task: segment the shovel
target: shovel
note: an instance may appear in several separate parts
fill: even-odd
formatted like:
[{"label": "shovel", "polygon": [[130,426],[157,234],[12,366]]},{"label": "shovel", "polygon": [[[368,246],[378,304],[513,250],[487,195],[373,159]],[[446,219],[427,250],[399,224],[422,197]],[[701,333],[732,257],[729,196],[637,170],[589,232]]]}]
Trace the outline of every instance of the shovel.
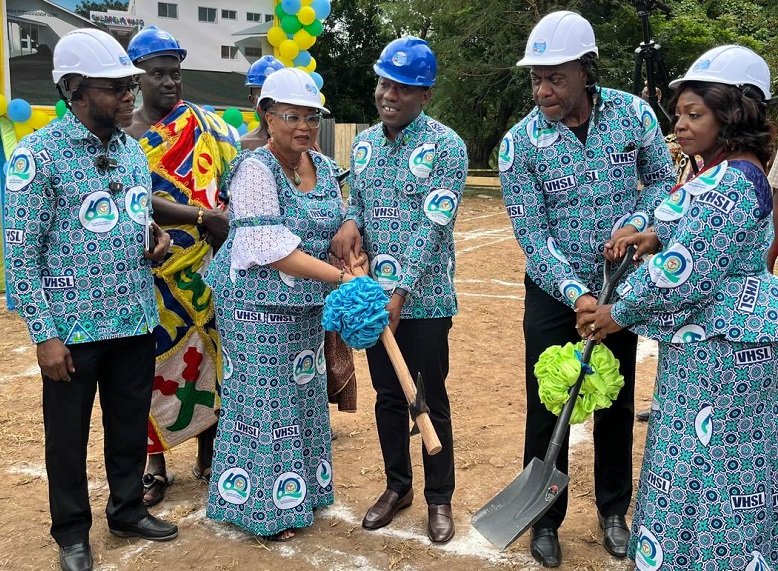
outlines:
[{"label": "shovel", "polygon": [[[570,396],[556,422],[544,460],[535,457],[522,472],[506,487],[474,514],[471,521],[474,528],[488,540],[502,551],[514,542],[547,512],[568,485],[569,476],[556,469],[555,463],[567,432],[571,415],[584,378],[593,349],[597,342],[590,339],[583,350],[581,372],[575,384],[570,390]],[[630,266],[635,249],[630,247],[616,270],[612,271],[611,266],[607,261],[604,268],[604,284],[598,300],[599,305],[606,304],[610,299],[616,284]]]},{"label": "shovel", "polygon": [[[404,359],[394,336],[389,326],[386,326],[380,336],[409,405],[410,414],[414,422],[410,435],[420,433],[425,447],[429,455],[434,455],[442,451],[442,446],[429,416],[429,409],[425,400],[423,379],[420,372],[417,376],[417,381],[415,385],[412,376]],[[352,256],[351,261],[351,268],[355,276],[365,276],[365,273]]]}]

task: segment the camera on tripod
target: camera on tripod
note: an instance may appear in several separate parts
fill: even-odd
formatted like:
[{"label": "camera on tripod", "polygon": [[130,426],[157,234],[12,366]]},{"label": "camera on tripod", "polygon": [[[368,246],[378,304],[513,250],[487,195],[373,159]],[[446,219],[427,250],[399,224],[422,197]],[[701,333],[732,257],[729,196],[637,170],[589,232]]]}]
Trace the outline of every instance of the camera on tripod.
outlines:
[{"label": "camera on tripod", "polygon": [[671,8],[665,4],[657,0],[632,0],[639,15],[643,12],[649,14],[653,11],[654,7],[666,15],[665,16],[669,18],[672,14]]},{"label": "camera on tripod", "polygon": [[661,46],[652,39],[651,26],[649,16],[654,8],[660,10],[668,19],[671,15],[671,8],[658,0],[632,0],[641,19],[643,39],[639,46],[635,51],[635,61],[633,91],[639,97],[643,91],[643,67],[645,63],[645,81],[647,89],[647,99],[664,128],[669,124],[670,116],[661,105],[657,91],[658,86],[667,89],[669,80],[664,62],[664,57]]}]

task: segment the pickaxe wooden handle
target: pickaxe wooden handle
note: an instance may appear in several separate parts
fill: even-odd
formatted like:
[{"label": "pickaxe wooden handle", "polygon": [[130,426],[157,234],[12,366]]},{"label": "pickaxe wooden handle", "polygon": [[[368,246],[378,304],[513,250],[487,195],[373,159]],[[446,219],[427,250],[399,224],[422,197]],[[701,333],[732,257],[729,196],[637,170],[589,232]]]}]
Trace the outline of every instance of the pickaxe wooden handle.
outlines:
[{"label": "pickaxe wooden handle", "polygon": [[[413,379],[391,329],[388,325],[383,331],[380,336],[398,378],[407,401],[412,408],[416,404],[417,392]],[[420,433],[425,447],[429,455],[435,455],[443,449],[427,411],[417,412],[415,419],[416,425]],[[356,262],[352,254],[351,263],[351,269],[355,276],[362,276],[366,275],[360,266]]]}]

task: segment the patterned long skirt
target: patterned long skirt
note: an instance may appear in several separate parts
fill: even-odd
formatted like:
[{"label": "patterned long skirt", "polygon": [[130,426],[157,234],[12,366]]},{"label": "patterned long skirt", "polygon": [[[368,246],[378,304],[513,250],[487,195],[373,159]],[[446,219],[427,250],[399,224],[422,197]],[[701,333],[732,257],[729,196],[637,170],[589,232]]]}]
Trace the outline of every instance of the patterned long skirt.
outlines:
[{"label": "patterned long skirt", "polygon": [[331,437],[326,387],[326,372],[323,348],[324,334],[321,324],[322,307],[296,309],[247,306],[216,299],[217,323],[222,340],[224,376],[207,511],[208,518],[233,523],[256,535],[271,535],[286,529],[310,526],[313,522],[313,508],[333,504]]},{"label": "patterned long skirt", "polygon": [[703,342],[683,344],[660,344],[658,375],[633,521],[630,554],[639,570],[766,571],[778,569],[778,352],[778,344],[731,343],[718,337]]}]

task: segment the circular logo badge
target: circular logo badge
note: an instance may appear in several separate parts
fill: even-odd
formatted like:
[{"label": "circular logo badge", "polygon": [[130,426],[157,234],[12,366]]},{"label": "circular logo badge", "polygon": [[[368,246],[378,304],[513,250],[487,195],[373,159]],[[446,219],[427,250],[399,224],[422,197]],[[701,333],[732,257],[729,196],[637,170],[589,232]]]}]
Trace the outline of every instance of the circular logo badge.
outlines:
[{"label": "circular logo badge", "polygon": [[311,381],[316,376],[315,357],[313,351],[309,350],[304,350],[297,355],[294,361],[294,373],[293,371],[294,381],[299,385],[304,385]]},{"label": "circular logo badge", "polygon": [[457,197],[452,191],[445,189],[435,189],[429,193],[425,199],[424,206],[424,211],[426,216],[435,223],[443,226],[447,225],[453,220],[457,206]]},{"label": "circular logo badge", "polygon": [[728,163],[725,161],[704,172],[694,179],[684,184],[684,189],[689,192],[692,196],[697,196],[702,193],[717,187],[724,176],[728,168]]},{"label": "circular logo badge", "polygon": [[398,66],[402,66],[406,65],[408,59],[406,53],[402,51],[398,51],[393,55],[391,60],[393,65]]},{"label": "circular logo badge", "polygon": [[679,219],[686,213],[691,201],[691,196],[684,188],[680,188],[662,201],[659,206],[655,209],[654,214],[655,218],[659,220],[671,222]]},{"label": "circular logo badge", "polygon": [[118,222],[119,216],[118,209],[113,199],[109,193],[104,191],[100,191],[92,193],[86,197],[80,208],[79,215],[79,219],[83,227],[95,233],[103,233],[108,232],[114,228]]},{"label": "circular logo badge", "polygon": [[498,168],[500,172],[504,172],[510,169],[514,160],[514,144],[512,135],[510,132],[504,136],[501,142],[498,153]]},{"label": "circular logo badge", "polygon": [[353,166],[355,174],[361,173],[367,166],[372,155],[372,147],[369,142],[361,141],[355,147],[353,153]]},{"label": "circular logo badge", "polygon": [[455,267],[453,258],[449,257],[447,265],[447,277],[450,285],[453,285],[454,281],[454,277]]},{"label": "circular logo badge", "polygon": [[663,551],[656,537],[646,527],[641,525],[638,534],[635,558],[636,567],[641,571],[656,571],[663,565]]},{"label": "circular logo badge", "polygon": [[125,193],[125,210],[133,221],[141,225],[145,225],[148,215],[148,191],[142,186],[133,186]]},{"label": "circular logo badge", "polygon": [[558,247],[554,238],[550,236],[547,240],[547,247],[554,258],[565,264],[569,263],[565,255],[561,251]]},{"label": "circular logo badge", "polygon": [[708,446],[712,436],[713,431],[712,428],[712,406],[705,406],[697,413],[695,420],[695,431],[698,438],[704,446]]},{"label": "circular logo badge", "polygon": [[278,272],[281,280],[285,285],[291,288],[295,287],[295,277],[287,274],[279,270]]},{"label": "circular logo badge", "polygon": [[217,486],[219,495],[226,501],[232,504],[241,505],[247,502],[251,490],[251,486],[248,473],[243,468],[233,467],[222,473],[219,479]]},{"label": "circular logo badge", "polygon": [[584,293],[584,286],[580,283],[576,281],[572,280],[564,280],[560,286],[560,291],[564,297],[570,300],[570,301],[574,301]]},{"label": "circular logo badge", "polygon": [[393,289],[399,283],[402,274],[400,264],[392,255],[382,254],[374,257],[371,263],[371,273],[376,280],[383,289],[388,291]]},{"label": "circular logo badge", "polygon": [[416,147],[412,152],[409,159],[408,166],[411,172],[419,178],[427,178],[432,173],[436,145],[429,143]]},{"label": "circular logo badge", "polygon": [[560,136],[556,128],[552,127],[544,127],[540,125],[539,117],[535,117],[527,123],[527,133],[531,142],[535,147],[540,148],[551,146]]},{"label": "circular logo badge", "polygon": [[545,41],[541,40],[539,41],[533,42],[532,49],[532,55],[542,55],[546,51],[547,45]]},{"label": "circular logo badge", "polygon": [[8,163],[7,169],[6,188],[10,191],[17,191],[23,189],[31,183],[36,173],[36,165],[32,153],[26,148],[18,148],[14,153]]},{"label": "circular logo badge", "polygon": [[629,224],[633,226],[641,233],[648,225],[648,218],[645,214],[641,213],[636,213],[627,220],[625,225]]},{"label": "circular logo badge", "polygon": [[694,324],[690,324],[682,327],[673,335],[671,342],[676,344],[685,343],[697,342],[706,340],[706,333],[704,329],[698,325]]},{"label": "circular logo badge", "polygon": [[332,469],[331,465],[327,460],[321,459],[316,472],[316,477],[320,487],[323,488],[327,488],[331,484],[332,480]]},{"label": "circular logo badge", "polygon": [[693,260],[691,254],[685,246],[676,243],[667,250],[655,255],[651,260],[649,267],[649,273],[652,280],[659,288],[673,288],[678,287],[687,281],[690,276],[693,269]]},{"label": "circular logo badge", "polygon": [[643,128],[643,135],[642,140],[644,144],[647,144],[654,136],[658,128],[658,121],[653,111],[646,101],[640,98],[636,97],[633,101],[633,106]]},{"label": "circular logo badge", "polygon": [[223,346],[222,349],[223,373],[223,380],[226,380],[232,377],[233,371],[233,364],[227,352]]},{"label": "circular logo badge", "polygon": [[273,501],[277,508],[282,509],[291,509],[297,507],[304,501],[307,490],[305,482],[296,472],[287,472],[282,474],[275,480],[273,488]]},{"label": "circular logo badge", "polygon": [[322,375],[326,373],[326,360],[324,350],[324,342],[322,342],[319,347],[316,353],[316,362],[315,366],[318,374]]}]

